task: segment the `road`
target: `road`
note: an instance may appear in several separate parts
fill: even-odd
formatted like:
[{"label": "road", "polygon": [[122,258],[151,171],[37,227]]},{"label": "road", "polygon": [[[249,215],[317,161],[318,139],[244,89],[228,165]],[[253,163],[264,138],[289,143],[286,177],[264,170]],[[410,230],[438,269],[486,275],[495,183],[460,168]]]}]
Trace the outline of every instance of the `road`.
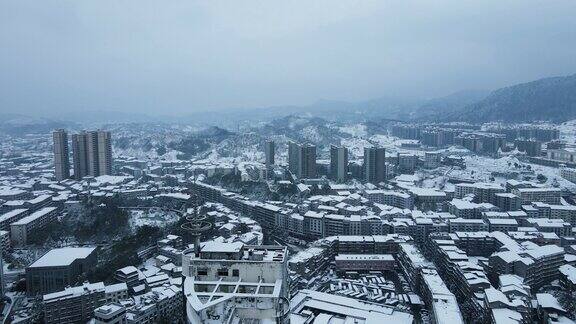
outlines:
[{"label": "road", "polygon": [[11,322],[11,318],[15,310],[17,310],[24,299],[25,297],[25,293],[23,292],[17,292],[10,296],[8,296],[11,300],[10,304],[5,308],[3,314],[4,318],[3,319],[2,324]]}]

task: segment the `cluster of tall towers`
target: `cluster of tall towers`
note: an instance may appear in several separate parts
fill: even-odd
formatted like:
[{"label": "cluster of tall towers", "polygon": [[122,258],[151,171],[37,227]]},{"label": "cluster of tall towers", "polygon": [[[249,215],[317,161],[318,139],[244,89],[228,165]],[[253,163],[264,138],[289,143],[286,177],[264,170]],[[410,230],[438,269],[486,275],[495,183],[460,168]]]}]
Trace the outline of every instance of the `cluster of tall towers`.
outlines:
[{"label": "cluster of tall towers", "polygon": [[289,170],[299,178],[306,178],[311,179],[316,178],[317,174],[316,161],[316,146],[311,145],[307,144],[301,144],[291,141],[288,145],[288,158]]},{"label": "cluster of tall towers", "polygon": [[[288,144],[288,167],[291,173],[295,175],[299,178],[308,179],[312,179],[317,177],[316,157],[316,146],[307,144],[301,144],[291,141]],[[364,150],[364,163],[362,172],[366,182],[375,183],[379,183],[386,180],[386,170],[385,149],[380,147],[366,147]],[[349,153],[348,148],[341,146],[331,145],[330,150],[330,166],[329,175],[332,180],[339,182],[346,182],[349,178]],[[265,144],[266,167],[269,171],[274,164],[275,145],[274,141],[267,141]]]},{"label": "cluster of tall towers", "polygon": [[[365,181],[371,183],[379,183],[385,181],[386,179],[385,149],[378,147],[366,147],[364,150],[364,158],[363,173]],[[332,145],[330,149],[330,178],[335,181],[340,182],[346,182],[349,178],[349,170],[348,147]]]},{"label": "cluster of tall towers", "polygon": [[[96,130],[98,131],[83,131],[77,134],[73,134],[71,139],[72,141],[74,178],[78,180],[86,176],[93,176],[108,175],[112,174],[112,152],[111,133],[108,131]],[[53,132],[54,155],[55,176],[58,181],[71,178],[69,156],[69,144],[67,131],[60,129]]]}]

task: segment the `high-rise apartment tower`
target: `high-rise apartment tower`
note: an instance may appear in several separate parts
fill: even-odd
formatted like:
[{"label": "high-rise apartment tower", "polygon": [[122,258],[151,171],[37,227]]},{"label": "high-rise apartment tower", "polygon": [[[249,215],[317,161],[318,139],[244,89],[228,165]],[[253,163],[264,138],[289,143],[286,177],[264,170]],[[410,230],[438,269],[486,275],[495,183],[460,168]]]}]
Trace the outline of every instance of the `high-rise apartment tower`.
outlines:
[{"label": "high-rise apartment tower", "polygon": [[68,142],[68,137],[67,132],[63,129],[58,129],[53,132],[53,146],[54,158],[55,176],[56,180],[60,181],[66,179],[70,177],[69,147]]},{"label": "high-rise apartment tower", "polygon": [[332,145],[330,149],[330,176],[332,180],[339,182],[344,182],[347,180],[348,172],[348,149],[345,147]]},{"label": "high-rise apartment tower", "polygon": [[386,180],[385,150],[384,148],[372,147],[365,147],[364,150],[364,163],[365,181],[376,184],[382,182]]}]

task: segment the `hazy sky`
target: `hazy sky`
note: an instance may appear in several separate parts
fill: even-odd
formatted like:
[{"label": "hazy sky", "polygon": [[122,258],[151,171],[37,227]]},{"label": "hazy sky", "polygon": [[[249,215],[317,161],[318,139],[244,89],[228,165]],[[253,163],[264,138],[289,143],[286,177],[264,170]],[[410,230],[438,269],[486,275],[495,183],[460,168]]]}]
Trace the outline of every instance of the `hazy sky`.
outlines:
[{"label": "hazy sky", "polygon": [[576,73],[576,0],[456,0],[452,1],[432,0],[358,0],[204,1],[88,0],[0,0],[0,111],[44,115],[54,111],[112,110],[137,111],[153,114],[181,113],[226,108],[310,103],[319,99],[360,100],[383,96],[435,97],[463,89],[489,89],[543,77]]}]

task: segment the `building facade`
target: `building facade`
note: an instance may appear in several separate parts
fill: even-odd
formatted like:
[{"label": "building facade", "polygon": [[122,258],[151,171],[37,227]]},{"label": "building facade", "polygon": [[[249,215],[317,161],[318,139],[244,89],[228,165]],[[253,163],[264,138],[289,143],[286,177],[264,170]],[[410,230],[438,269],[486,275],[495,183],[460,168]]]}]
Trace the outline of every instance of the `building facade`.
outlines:
[{"label": "building facade", "polygon": [[275,142],[270,140],[265,142],[265,161],[266,169],[268,170],[272,168],[275,163]]},{"label": "building facade", "polygon": [[316,163],[316,146],[311,145],[307,144],[299,144],[291,141],[289,143],[288,150],[289,170],[295,175],[299,178],[306,179],[311,179],[316,178],[317,174]]},{"label": "building facade", "polygon": [[332,145],[330,149],[330,175],[332,180],[339,182],[346,182],[348,175],[348,149],[345,147]]},{"label": "building facade", "polygon": [[97,253],[95,248],[61,248],[51,250],[26,268],[26,279],[27,293],[29,296],[42,295],[62,290],[66,287],[75,284],[79,277],[87,271],[96,267],[97,257]]},{"label": "building facade", "polygon": [[372,147],[364,148],[364,163],[365,181],[372,183],[378,183],[382,182],[386,180],[385,150],[384,148]]},{"label": "building facade", "polygon": [[113,162],[112,153],[112,144],[111,133],[107,131],[98,130],[96,131],[83,132],[73,135],[72,139],[75,174],[76,180],[88,175],[95,177],[102,175],[111,175]]},{"label": "building facade", "polygon": [[282,246],[249,246],[240,242],[230,243],[207,242],[201,248],[198,254],[192,249],[184,251],[182,267],[184,277],[184,291],[186,298],[187,323],[207,323],[216,320],[215,316],[219,313],[217,320],[222,323],[267,321],[279,323],[288,323],[288,291],[287,248]]},{"label": "building facade", "polygon": [[82,133],[72,135],[73,160],[74,172],[74,177],[77,181],[88,175],[87,144],[87,136],[86,132],[80,132]]},{"label": "building facade", "polygon": [[67,133],[64,129],[60,129],[53,132],[53,149],[54,157],[55,177],[57,181],[59,181],[70,178],[69,146],[68,141],[68,137]]}]

